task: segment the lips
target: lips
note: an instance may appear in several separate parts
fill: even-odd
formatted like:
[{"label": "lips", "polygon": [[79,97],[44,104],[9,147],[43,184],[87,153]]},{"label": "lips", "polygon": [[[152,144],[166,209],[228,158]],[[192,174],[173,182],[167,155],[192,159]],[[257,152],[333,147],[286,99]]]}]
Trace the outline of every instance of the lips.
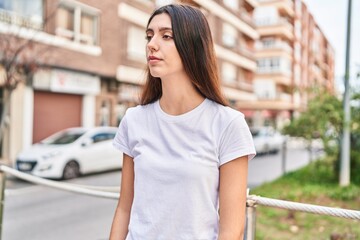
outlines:
[{"label": "lips", "polygon": [[150,56],[149,55],[148,60],[151,61],[161,60],[161,59],[154,56]]}]

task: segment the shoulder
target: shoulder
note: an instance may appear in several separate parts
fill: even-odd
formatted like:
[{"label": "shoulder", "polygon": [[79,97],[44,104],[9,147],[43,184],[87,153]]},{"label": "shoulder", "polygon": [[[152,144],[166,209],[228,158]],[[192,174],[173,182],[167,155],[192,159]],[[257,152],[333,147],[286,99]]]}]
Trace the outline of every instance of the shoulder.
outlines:
[{"label": "shoulder", "polygon": [[136,105],[138,106],[128,108],[126,111],[124,118],[134,120],[140,118],[138,117],[142,117],[147,114],[147,112],[151,110],[154,103],[150,103],[152,104],[142,105]]},{"label": "shoulder", "polygon": [[244,119],[244,114],[239,111],[232,108],[228,106],[224,106],[215,102],[210,100],[210,105],[212,109],[214,116],[215,117],[220,121],[224,123],[229,123],[233,121],[235,119]]}]

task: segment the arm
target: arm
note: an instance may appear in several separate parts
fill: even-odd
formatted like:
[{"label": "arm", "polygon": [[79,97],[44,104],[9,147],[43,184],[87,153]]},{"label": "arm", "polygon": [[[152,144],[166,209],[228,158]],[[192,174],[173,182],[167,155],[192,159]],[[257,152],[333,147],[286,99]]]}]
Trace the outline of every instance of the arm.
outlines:
[{"label": "arm", "polygon": [[120,196],[116,210],[111,229],[110,240],[125,240],[126,236],[128,232],[128,228],[130,217],[131,208],[133,200],[134,190],[134,167],[133,158],[123,153],[123,162],[122,175]]},{"label": "arm", "polygon": [[246,215],[245,216],[246,206],[247,178],[248,172],[248,156],[244,156],[226,163],[220,166],[219,202],[219,207],[220,223],[219,236],[218,240],[243,240]]}]

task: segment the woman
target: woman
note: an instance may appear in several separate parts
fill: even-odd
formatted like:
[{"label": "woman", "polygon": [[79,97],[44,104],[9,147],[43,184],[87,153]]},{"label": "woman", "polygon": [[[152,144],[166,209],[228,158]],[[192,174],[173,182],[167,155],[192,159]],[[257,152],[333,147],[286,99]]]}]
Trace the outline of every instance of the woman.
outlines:
[{"label": "woman", "polygon": [[156,10],[149,19],[146,31],[147,44],[148,76],[141,98],[141,105],[128,109],[120,124],[118,132],[114,140],[114,145],[124,153],[120,197],[113,221],[110,240],[218,240],[242,239],[245,221],[245,214],[248,160],[255,155],[251,134],[242,114],[226,106],[226,102],[221,94],[216,62],[210,30],[206,19],[200,10],[190,6],[174,4],[162,7]]}]

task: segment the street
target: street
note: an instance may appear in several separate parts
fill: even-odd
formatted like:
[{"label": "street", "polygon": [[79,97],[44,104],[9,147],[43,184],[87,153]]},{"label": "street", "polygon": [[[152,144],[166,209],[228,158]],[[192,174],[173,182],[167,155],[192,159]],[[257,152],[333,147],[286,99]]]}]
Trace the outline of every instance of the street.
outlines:
[{"label": "street", "polygon": [[[35,185],[16,179],[9,177],[5,197],[5,207],[3,223],[3,240],[21,240],[25,239],[34,240],[107,240],[116,204],[116,200],[99,198],[66,192],[42,186]],[[282,175],[282,152],[277,154],[258,156],[250,161],[248,183],[250,189],[264,182],[272,180]],[[68,182],[78,184],[98,186],[118,186],[120,182],[120,171],[111,171],[106,173],[90,175],[68,181]],[[298,168],[305,165],[309,162],[309,157],[307,151],[300,147],[288,146],[286,153],[287,161],[286,163],[288,171]]]}]

